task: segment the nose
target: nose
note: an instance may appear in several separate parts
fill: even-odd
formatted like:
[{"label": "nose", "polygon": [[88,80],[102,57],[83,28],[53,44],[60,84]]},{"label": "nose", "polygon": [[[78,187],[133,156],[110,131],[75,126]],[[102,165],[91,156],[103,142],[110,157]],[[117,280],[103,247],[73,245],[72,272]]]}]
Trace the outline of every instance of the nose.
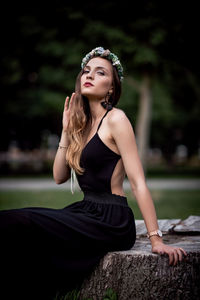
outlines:
[{"label": "nose", "polygon": [[93,79],[93,77],[92,72],[91,72],[87,73],[87,74],[86,78],[88,79],[90,79],[88,78]]}]

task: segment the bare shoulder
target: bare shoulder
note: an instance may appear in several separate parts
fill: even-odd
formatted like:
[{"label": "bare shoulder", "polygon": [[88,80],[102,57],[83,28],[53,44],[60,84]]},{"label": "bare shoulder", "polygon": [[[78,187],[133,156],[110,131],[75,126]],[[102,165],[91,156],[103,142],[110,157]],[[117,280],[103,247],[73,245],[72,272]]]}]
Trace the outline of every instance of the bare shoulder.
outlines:
[{"label": "bare shoulder", "polygon": [[124,111],[118,108],[113,108],[108,115],[108,124],[111,126],[118,124],[120,123],[118,122],[122,122],[123,123],[128,121],[128,119]]},{"label": "bare shoulder", "polygon": [[113,108],[108,115],[109,117],[107,120],[109,131],[111,135],[115,140],[117,139],[121,139],[126,137],[129,138],[132,134],[134,135],[133,127],[130,121],[127,116],[123,110],[117,108]]},{"label": "bare shoulder", "polygon": [[112,131],[115,130],[119,131],[118,132],[122,130],[126,130],[127,127],[131,127],[131,124],[129,120],[124,111],[118,108],[113,108],[108,115],[108,125]]}]

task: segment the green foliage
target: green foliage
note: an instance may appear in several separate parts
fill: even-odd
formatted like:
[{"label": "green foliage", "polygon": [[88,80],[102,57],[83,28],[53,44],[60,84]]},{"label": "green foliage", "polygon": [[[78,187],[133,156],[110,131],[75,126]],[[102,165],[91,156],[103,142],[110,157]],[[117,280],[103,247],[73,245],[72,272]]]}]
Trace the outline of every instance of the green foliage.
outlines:
[{"label": "green foliage", "polygon": [[77,300],[79,299],[80,291],[76,289],[73,290],[69,292],[65,295],[61,296],[59,296],[59,293],[57,294],[54,300]]},{"label": "green foliage", "polygon": [[119,108],[123,110],[126,114],[134,127],[135,123],[136,125],[137,114],[138,110],[139,96],[138,92],[132,87],[130,86],[125,78],[123,82],[122,94],[119,102],[117,106]]},{"label": "green foliage", "polygon": [[110,288],[108,289],[107,290],[104,296],[103,300],[117,300],[118,298],[117,293]]},{"label": "green foliage", "polygon": [[159,123],[164,123],[166,127],[169,127],[176,119],[177,115],[175,111],[173,109],[173,103],[172,98],[169,92],[169,90],[164,83],[158,80],[154,80],[153,86],[152,87],[153,109],[153,118],[154,122]]},{"label": "green foliage", "polygon": [[157,65],[159,64],[159,58],[157,54],[154,49],[148,47],[144,45],[139,45],[137,50],[138,50],[135,54],[134,59],[134,63],[137,65],[147,64],[149,63],[156,66]]},{"label": "green foliage", "polygon": [[[61,296],[59,296],[59,292],[56,296],[54,300],[80,300],[80,291],[77,289],[75,289],[69,292],[65,295]],[[102,299],[103,300],[116,300],[118,299],[117,294],[118,293],[114,292],[111,288],[108,288],[105,293],[105,294]],[[82,298],[82,300],[94,300],[91,298]]]},{"label": "green foliage", "polygon": [[[32,147],[41,142],[42,132],[47,129],[53,133],[60,134],[60,123],[56,122],[61,116],[65,97],[73,92],[76,77],[80,69],[81,58],[94,47],[101,46],[108,48],[118,56],[124,68],[125,78],[123,85],[123,92],[119,107],[125,111],[133,124],[135,123],[139,99],[139,92],[125,81],[128,75],[140,82],[146,73],[152,79],[153,109],[151,146],[161,144],[163,149],[167,146],[168,138],[163,138],[169,130],[174,146],[178,142],[184,144],[189,148],[191,153],[197,152],[199,136],[199,131],[191,129],[199,127],[200,97],[199,86],[199,71],[197,65],[199,54],[198,48],[194,38],[198,27],[196,23],[199,18],[192,17],[193,22],[188,22],[185,13],[190,14],[190,8],[182,3],[182,10],[177,3],[153,1],[138,2],[134,4],[134,9],[130,9],[130,3],[126,0],[116,5],[116,1],[102,1],[99,6],[90,1],[85,1],[78,6],[74,3],[60,2],[56,6],[49,3],[47,12],[46,7],[41,5],[39,10],[31,4],[27,7],[23,5],[23,10],[16,6],[11,14],[10,8],[3,8],[2,16],[6,34],[2,36],[1,61],[1,85],[2,113],[0,126],[3,130],[1,148],[7,148],[11,139],[17,140],[22,146],[25,139]],[[181,138],[177,141],[176,136],[177,129],[180,133]],[[24,133],[22,128],[29,128],[30,134]],[[33,120],[38,124],[37,128],[32,127]],[[154,134],[156,128],[160,129],[159,133]],[[37,130],[36,135],[32,134]],[[12,23],[8,21],[12,18]]]}]

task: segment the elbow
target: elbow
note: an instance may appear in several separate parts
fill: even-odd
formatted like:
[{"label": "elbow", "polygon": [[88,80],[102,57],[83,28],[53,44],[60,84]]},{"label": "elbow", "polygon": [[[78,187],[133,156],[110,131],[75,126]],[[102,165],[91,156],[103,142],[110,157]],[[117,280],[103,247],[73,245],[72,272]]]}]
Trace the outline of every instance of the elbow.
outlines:
[{"label": "elbow", "polygon": [[56,168],[53,168],[53,178],[56,184],[58,184],[58,185],[66,182],[70,177],[70,173],[68,168],[66,168],[63,170],[61,170],[61,171]]},{"label": "elbow", "polygon": [[59,185],[66,182],[69,178],[70,177],[65,176],[67,177],[59,177],[55,175],[53,175],[53,176],[55,183]]},{"label": "elbow", "polygon": [[55,183],[59,185],[65,183],[68,179],[69,178],[65,179],[56,179],[54,178]]},{"label": "elbow", "polygon": [[54,178],[55,183],[59,185],[65,182],[65,181],[60,179]]}]

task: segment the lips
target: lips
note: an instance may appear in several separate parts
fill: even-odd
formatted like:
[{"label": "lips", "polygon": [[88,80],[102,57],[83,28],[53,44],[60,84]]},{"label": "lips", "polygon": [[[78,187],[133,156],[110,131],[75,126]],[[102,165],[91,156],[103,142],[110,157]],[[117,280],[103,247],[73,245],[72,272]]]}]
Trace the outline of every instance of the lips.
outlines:
[{"label": "lips", "polygon": [[84,86],[88,87],[93,86],[93,84],[89,82],[85,82],[84,85]]}]

